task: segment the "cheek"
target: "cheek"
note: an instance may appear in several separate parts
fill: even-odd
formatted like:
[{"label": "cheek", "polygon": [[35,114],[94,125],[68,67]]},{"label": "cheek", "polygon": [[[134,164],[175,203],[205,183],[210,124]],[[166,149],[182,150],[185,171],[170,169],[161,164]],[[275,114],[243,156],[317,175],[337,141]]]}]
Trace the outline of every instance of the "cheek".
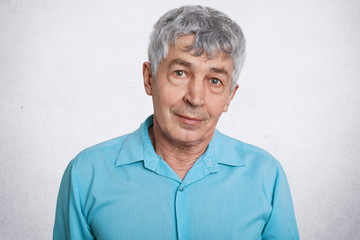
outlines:
[{"label": "cheek", "polygon": [[166,106],[170,106],[176,104],[178,104],[182,102],[184,96],[183,89],[170,86],[165,86],[167,87],[161,87],[163,88],[159,89],[159,94],[161,103]]},{"label": "cheek", "polygon": [[164,91],[157,94],[158,95],[154,98],[154,102],[156,106],[158,112],[162,112],[164,114],[168,113],[170,111],[171,107],[179,104],[179,98],[176,94],[176,92],[168,91]]},{"label": "cheek", "polygon": [[213,97],[212,99],[207,102],[207,109],[209,114],[213,116],[218,118],[224,111],[227,104],[227,98],[220,98],[220,99]]}]

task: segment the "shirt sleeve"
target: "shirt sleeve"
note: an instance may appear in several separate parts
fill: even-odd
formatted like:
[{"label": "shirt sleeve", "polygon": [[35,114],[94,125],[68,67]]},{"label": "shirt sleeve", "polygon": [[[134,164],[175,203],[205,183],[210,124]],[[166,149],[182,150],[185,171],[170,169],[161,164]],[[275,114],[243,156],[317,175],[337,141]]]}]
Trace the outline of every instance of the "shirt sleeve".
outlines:
[{"label": "shirt sleeve", "polygon": [[292,200],[288,183],[286,176],[279,162],[277,162],[277,169],[272,199],[272,212],[267,222],[262,234],[262,239],[267,240],[296,240],[300,239],[296,222]]},{"label": "shirt sleeve", "polygon": [[75,162],[73,159],[70,163],[65,171],[62,179],[58,196],[57,203],[55,221],[53,233],[53,240],[68,240],[79,239],[86,240],[95,239],[92,234],[89,226],[83,213],[79,195],[78,183],[76,177]]}]

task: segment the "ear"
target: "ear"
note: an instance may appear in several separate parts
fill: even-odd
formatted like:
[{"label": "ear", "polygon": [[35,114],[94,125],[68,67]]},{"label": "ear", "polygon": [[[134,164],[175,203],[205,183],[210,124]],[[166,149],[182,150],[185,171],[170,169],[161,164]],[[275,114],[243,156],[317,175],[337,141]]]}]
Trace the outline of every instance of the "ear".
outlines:
[{"label": "ear", "polygon": [[225,104],[223,112],[227,112],[228,109],[230,104],[236,93],[238,89],[239,85],[237,83],[236,85],[230,94],[227,101],[226,106]]},{"label": "ear", "polygon": [[152,94],[152,87],[153,79],[151,71],[151,66],[149,62],[144,62],[143,65],[143,73],[144,87],[146,92],[150,97]]}]

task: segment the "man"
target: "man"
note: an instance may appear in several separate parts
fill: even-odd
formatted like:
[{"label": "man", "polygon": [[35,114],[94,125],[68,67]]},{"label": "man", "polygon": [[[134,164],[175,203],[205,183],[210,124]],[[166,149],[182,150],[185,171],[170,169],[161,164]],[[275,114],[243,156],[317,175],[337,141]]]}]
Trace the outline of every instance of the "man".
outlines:
[{"label": "man", "polygon": [[135,132],[86,149],[71,161],[64,174],[59,193],[54,230],[54,239],[247,239],[299,239],[288,183],[279,162],[263,150],[223,135],[215,129],[221,114],[226,111],[238,88],[236,83],[245,56],[245,41],[240,27],[225,15],[213,9],[199,6],[186,6],[167,12],[154,26],[149,49],[149,62],[143,63],[143,73],[145,92],[152,97],[154,112]]}]

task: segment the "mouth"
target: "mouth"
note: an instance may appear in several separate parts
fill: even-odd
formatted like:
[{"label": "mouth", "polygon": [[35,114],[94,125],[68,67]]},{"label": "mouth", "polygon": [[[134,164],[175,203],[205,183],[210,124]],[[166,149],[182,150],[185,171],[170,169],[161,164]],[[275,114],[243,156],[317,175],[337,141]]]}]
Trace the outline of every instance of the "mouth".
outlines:
[{"label": "mouth", "polygon": [[204,119],[196,117],[189,116],[185,115],[181,115],[177,114],[176,115],[182,123],[183,123],[190,126],[197,126],[203,123]]}]

